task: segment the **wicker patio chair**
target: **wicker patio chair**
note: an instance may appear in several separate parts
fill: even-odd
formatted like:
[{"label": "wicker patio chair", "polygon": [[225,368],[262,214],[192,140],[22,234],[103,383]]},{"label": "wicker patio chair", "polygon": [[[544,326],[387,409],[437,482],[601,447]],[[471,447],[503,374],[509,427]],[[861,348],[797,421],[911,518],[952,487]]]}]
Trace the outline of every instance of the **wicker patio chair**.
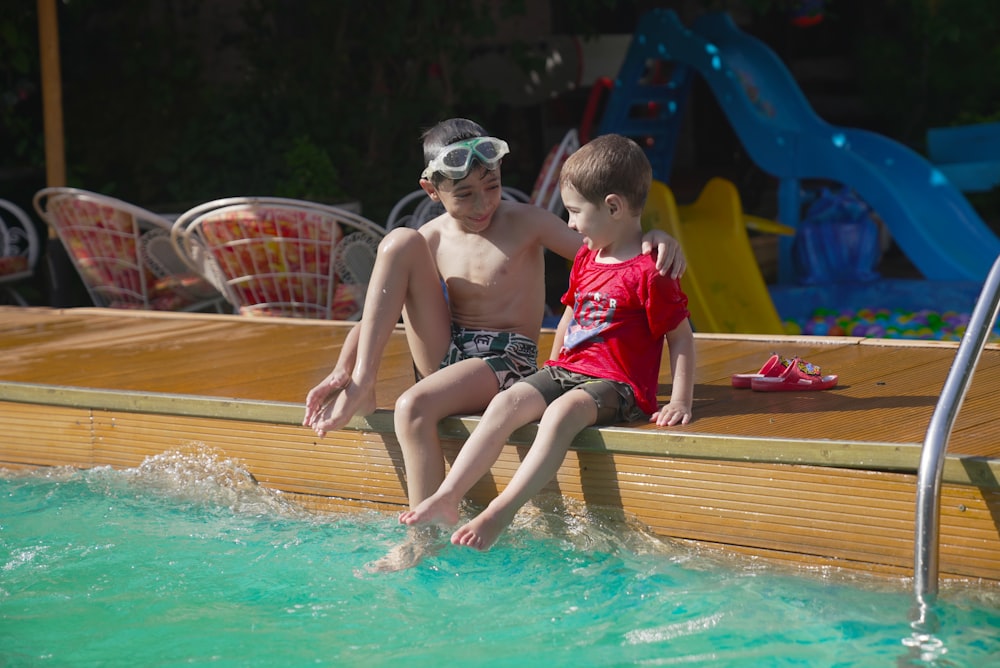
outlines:
[{"label": "wicker patio chair", "polygon": [[119,199],[76,188],[53,187],[40,190],[34,196],[33,204],[40,217],[55,230],[95,305],[114,308],[178,311],[222,310],[223,296],[200,276],[191,272],[177,256],[169,242],[170,221],[159,215]]},{"label": "wicker patio chair", "polygon": [[175,248],[188,265],[214,284],[241,314],[340,320],[354,320],[360,317],[379,242],[385,231],[372,221],[343,208],[302,200],[271,197],[236,197],[207,202],[180,215],[172,226],[171,239]]}]

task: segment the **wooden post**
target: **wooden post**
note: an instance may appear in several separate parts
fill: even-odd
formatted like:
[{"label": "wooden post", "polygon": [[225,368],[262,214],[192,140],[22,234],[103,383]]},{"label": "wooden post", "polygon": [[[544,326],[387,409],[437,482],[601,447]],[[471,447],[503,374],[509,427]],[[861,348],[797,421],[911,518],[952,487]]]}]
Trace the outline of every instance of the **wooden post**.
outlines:
[{"label": "wooden post", "polygon": [[[46,174],[46,184],[50,187],[66,186],[66,174],[61,74],[58,22],[56,0],[37,0],[43,116]],[[48,302],[53,307],[67,307],[76,305],[71,293],[73,285],[79,285],[79,278],[74,283],[74,271],[65,250],[53,228],[49,226],[46,253]]]},{"label": "wooden post", "polygon": [[59,41],[56,0],[37,0],[39,32],[39,44],[41,71],[46,170],[47,186],[66,186],[65,151],[64,144]]}]

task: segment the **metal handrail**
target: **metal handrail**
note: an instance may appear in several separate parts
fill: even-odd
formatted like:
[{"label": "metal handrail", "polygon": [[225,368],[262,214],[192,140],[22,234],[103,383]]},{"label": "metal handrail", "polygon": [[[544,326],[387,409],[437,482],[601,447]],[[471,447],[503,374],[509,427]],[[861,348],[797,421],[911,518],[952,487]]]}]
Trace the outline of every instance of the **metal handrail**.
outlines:
[{"label": "metal handrail", "polygon": [[940,516],[940,491],[946,448],[952,428],[989,335],[1000,311],[1000,258],[998,256],[985,282],[931,418],[923,445],[917,480],[914,555],[914,592],[918,606],[924,610],[933,604],[938,592],[938,563]]}]

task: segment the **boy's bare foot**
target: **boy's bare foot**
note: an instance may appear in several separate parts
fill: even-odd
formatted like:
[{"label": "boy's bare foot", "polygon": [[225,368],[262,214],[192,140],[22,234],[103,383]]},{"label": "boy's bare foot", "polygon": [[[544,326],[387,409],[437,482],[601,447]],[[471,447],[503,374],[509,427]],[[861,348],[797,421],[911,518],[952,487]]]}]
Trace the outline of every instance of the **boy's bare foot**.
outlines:
[{"label": "boy's bare foot", "polygon": [[445,498],[434,495],[423,501],[414,509],[402,512],[399,518],[400,523],[412,526],[432,524],[442,526],[451,526],[457,523],[459,518],[458,506]]},{"label": "boy's bare foot", "polygon": [[311,426],[316,434],[322,437],[329,431],[340,429],[348,423],[354,415],[368,415],[375,411],[376,403],[374,387],[366,390],[350,381],[341,391],[336,393],[333,399],[316,417]]},{"label": "boy's bare foot", "polygon": [[451,537],[451,542],[456,545],[468,547],[481,551],[489,550],[512,520],[514,515],[507,517],[496,514],[491,514],[488,509],[455,531]]},{"label": "boy's bare foot", "polygon": [[410,532],[404,542],[394,547],[384,556],[365,565],[364,570],[370,573],[384,573],[400,571],[416,566],[426,557],[430,556],[440,551],[441,546],[436,542],[439,534],[435,528],[426,527]]}]

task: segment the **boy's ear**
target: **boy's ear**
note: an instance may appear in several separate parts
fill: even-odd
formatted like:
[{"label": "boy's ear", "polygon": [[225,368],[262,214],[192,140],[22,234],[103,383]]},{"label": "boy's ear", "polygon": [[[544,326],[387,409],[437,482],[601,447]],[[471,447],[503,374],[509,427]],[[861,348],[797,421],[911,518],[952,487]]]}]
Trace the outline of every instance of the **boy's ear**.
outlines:
[{"label": "boy's ear", "polygon": [[431,181],[427,179],[421,178],[419,182],[420,187],[422,188],[433,201],[438,201],[439,197],[436,189],[434,185]]},{"label": "boy's ear", "polygon": [[622,213],[627,213],[627,208],[622,197],[615,193],[611,193],[605,197],[605,204],[609,207],[609,211],[612,216],[616,216]]}]

